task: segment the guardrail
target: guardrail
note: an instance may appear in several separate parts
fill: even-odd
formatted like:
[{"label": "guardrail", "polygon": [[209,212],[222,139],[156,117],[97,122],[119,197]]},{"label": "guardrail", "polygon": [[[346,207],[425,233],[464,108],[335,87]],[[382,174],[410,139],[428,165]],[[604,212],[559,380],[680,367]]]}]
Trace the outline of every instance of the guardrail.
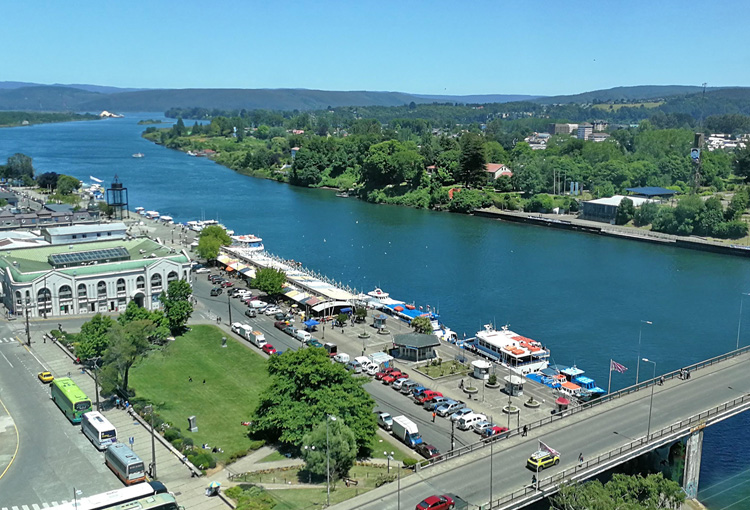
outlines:
[{"label": "guardrail", "polygon": [[[538,485],[534,487],[528,486],[490,502],[490,508],[509,504],[524,499],[536,499],[556,492],[560,484],[574,480],[583,472],[589,469],[630,454],[645,446],[644,451],[650,450],[653,445],[650,443],[664,443],[683,436],[696,425],[709,425],[705,422],[712,417],[717,417],[728,410],[741,406],[750,407],[750,395],[744,395],[732,400],[652,433],[647,437],[642,437],[613,450],[604,453],[590,460],[546,478],[538,480]],[[593,473],[586,473],[587,477]]]},{"label": "guardrail", "polygon": [[683,377],[695,371],[727,360],[750,352],[750,345],[727,353],[705,360],[642,382],[582,404],[578,406],[570,408],[563,412],[554,414],[549,417],[525,424],[495,437],[484,439],[472,444],[464,446],[442,454],[435,458],[423,460],[417,464],[417,469],[423,469],[472,452],[486,446],[491,442],[507,439],[514,436],[522,434],[525,428],[527,432],[533,429],[559,421],[566,417],[614,400],[649,387],[655,384],[661,384],[661,379],[665,381]]}]

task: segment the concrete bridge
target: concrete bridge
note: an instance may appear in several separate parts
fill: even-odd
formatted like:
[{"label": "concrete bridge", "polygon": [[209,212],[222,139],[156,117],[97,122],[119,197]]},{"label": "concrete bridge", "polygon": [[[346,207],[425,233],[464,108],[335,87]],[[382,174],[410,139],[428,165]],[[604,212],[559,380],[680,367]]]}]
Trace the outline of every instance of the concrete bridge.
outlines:
[{"label": "concrete bridge", "polygon": [[[499,437],[490,443],[480,441],[421,464],[416,473],[401,481],[384,486],[332,507],[338,509],[393,509],[410,508],[429,495],[450,493],[458,495],[475,507],[486,509],[517,509],[555,493],[561,484],[583,481],[633,458],[684,438],[687,442],[683,486],[689,498],[697,495],[704,429],[750,408],[750,346],[686,367],[691,377],[686,378],[681,371],[664,374],[663,385],[659,376],[558,415],[528,424],[528,436],[522,436],[522,429],[511,430],[507,437]],[[531,485],[533,472],[525,468],[526,460],[537,448],[540,440],[562,454],[559,465],[541,472],[536,485]],[[579,454],[583,455],[583,462],[579,463]]]}]

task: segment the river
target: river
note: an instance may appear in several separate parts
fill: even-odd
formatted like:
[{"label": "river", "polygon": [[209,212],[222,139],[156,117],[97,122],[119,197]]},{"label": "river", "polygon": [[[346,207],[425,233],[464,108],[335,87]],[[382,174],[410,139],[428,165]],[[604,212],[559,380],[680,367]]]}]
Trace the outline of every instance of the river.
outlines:
[{"label": "river", "polygon": [[[744,259],[467,216],[364,203],[355,199],[336,198],[333,192],[298,188],[281,183],[243,176],[203,158],[190,157],[143,140],[138,120],[163,117],[153,113],[130,113],[126,118],[0,129],[0,162],[17,151],[32,156],[37,174],[49,171],[71,175],[90,183],[90,175],[110,183],[115,174],[128,189],[130,208],[140,206],[172,216],[177,221],[216,218],[237,232],[261,235],[268,250],[283,257],[301,261],[308,267],[365,292],[379,286],[398,299],[438,308],[445,323],[460,334],[471,336],[486,323],[509,324],[512,330],[550,346],[556,364],[576,364],[606,388],[610,357],[629,368],[625,374],[613,373],[613,390],[635,382],[639,332],[642,326],[641,356],[657,361],[657,372],[669,371],[735,349],[740,323],[740,345],[750,344],[750,300],[739,317],[741,293],[750,291],[750,264]],[[750,416],[746,413],[706,430],[699,496],[711,509],[742,508],[750,497],[750,474],[744,454],[750,444]],[[641,365],[641,378],[651,377],[652,364]],[[727,400],[737,396],[727,389]],[[138,151],[146,157],[131,158]]]}]

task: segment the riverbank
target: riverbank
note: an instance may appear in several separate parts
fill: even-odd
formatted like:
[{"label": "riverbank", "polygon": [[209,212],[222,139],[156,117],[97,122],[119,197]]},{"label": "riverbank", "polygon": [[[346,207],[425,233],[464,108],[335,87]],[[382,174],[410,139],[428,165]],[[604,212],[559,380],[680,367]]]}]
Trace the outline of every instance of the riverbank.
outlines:
[{"label": "riverbank", "polygon": [[47,113],[16,111],[8,111],[4,112],[0,112],[0,128],[20,127],[29,126],[40,124],[61,123],[75,121],[100,120],[99,115],[87,114],[63,113]]},{"label": "riverbank", "polygon": [[737,244],[729,244],[693,236],[689,237],[672,235],[631,227],[617,226],[599,222],[579,219],[574,215],[562,215],[520,212],[516,211],[504,211],[494,208],[487,208],[474,211],[473,215],[500,220],[533,225],[564,230],[568,230],[648,243],[657,244],[721,254],[744,257],[750,257],[750,247]]}]

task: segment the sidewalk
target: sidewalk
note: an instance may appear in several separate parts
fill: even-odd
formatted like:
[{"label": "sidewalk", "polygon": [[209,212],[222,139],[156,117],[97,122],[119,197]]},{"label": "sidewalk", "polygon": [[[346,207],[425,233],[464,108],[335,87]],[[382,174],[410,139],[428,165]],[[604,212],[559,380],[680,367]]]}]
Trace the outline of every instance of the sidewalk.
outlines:
[{"label": "sidewalk", "polygon": [[[227,505],[219,498],[210,498],[205,496],[205,489],[211,480],[207,477],[193,477],[191,471],[178,455],[162,443],[159,438],[155,438],[157,479],[165,484],[175,495],[179,504],[191,510],[203,510],[226,509]],[[95,409],[96,393],[93,376],[81,370],[58,343],[44,342],[40,331],[32,336],[32,350],[52,373],[56,377],[70,376],[83,391],[90,397]],[[100,398],[101,412],[117,428],[119,441],[128,444],[131,438],[133,442],[131,448],[140,456],[147,466],[152,460],[151,434],[149,429],[136,418],[124,410],[111,407],[111,403]]]}]

